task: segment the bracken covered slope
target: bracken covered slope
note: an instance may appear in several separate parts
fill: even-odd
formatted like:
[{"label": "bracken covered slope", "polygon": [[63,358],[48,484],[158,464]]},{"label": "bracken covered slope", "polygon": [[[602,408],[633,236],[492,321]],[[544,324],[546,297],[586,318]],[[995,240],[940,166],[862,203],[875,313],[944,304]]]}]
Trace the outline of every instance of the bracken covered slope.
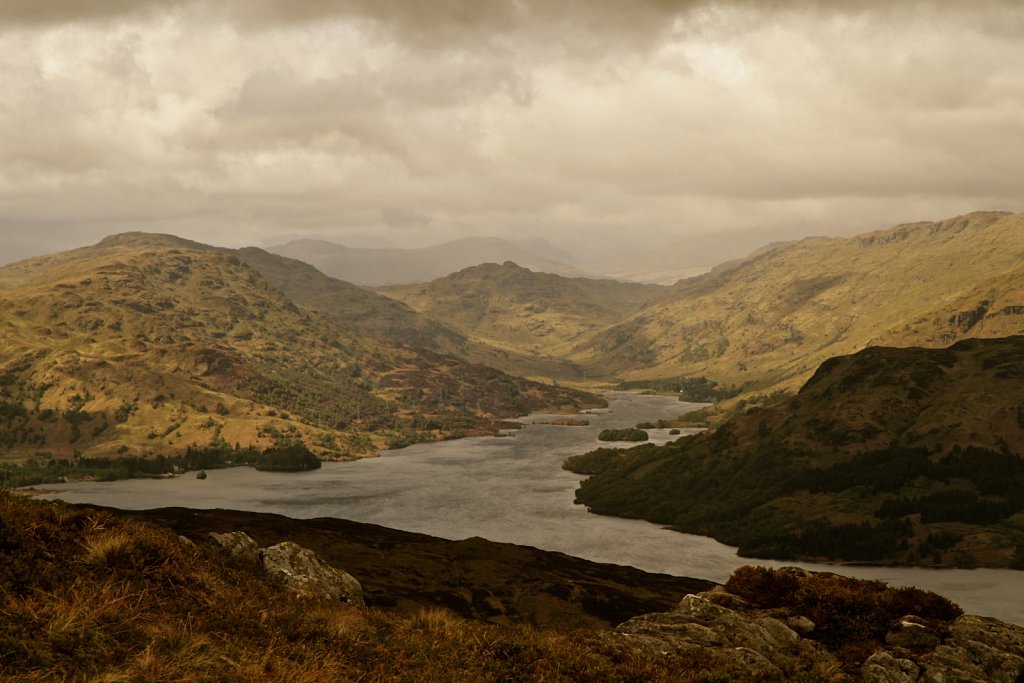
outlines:
[{"label": "bracken covered slope", "polygon": [[0,270],[0,447],[6,455],[51,457],[174,454],[190,447],[266,446],[300,439],[322,456],[343,456],[371,452],[375,446],[492,430],[497,420],[544,407],[574,407],[601,401],[587,394],[533,383],[447,356],[394,345],[359,335],[318,312],[298,306],[235,254],[167,236],[129,234],[107,238],[95,246],[17,263]]}]

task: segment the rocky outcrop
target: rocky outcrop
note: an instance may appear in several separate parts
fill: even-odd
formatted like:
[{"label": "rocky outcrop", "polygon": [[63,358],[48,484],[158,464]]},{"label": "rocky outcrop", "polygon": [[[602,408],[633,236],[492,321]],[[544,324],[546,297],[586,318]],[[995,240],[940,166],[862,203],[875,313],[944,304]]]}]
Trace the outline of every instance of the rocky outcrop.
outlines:
[{"label": "rocky outcrop", "polygon": [[214,532],[209,533],[210,538],[225,549],[231,557],[246,565],[253,567],[258,567],[262,565],[259,546],[247,533],[240,531],[222,533]]},{"label": "rocky outcrop", "polygon": [[[992,619],[964,614],[948,621],[909,615],[893,620],[884,636],[867,637],[858,641],[830,642],[811,620],[787,607],[764,607],[719,588],[709,592],[687,595],[673,611],[636,617],[618,626],[608,638],[615,643],[650,654],[675,655],[705,655],[724,662],[739,679],[786,680],[811,674],[811,679],[881,683],[1017,683],[1024,680],[1024,628]],[[792,572],[787,575],[798,580],[810,580],[813,574]],[[865,593],[878,588],[865,581]],[[777,596],[767,596],[767,601],[778,603]],[[787,578],[785,569],[778,574]]]},{"label": "rocky outcrop", "polygon": [[331,566],[320,559],[315,552],[290,541],[286,541],[261,549],[253,538],[243,531],[225,533],[211,532],[209,537],[225,549],[232,558],[252,568],[261,567],[270,578],[291,592],[303,598],[338,601],[355,606],[364,607],[363,591],[359,581],[346,572]]},{"label": "rocky outcrop", "polygon": [[298,595],[315,599],[339,600],[348,604],[362,607],[364,603],[361,586],[357,580],[349,574],[324,563],[314,552],[293,542],[285,541],[263,550],[261,554],[264,568],[271,578]]},{"label": "rocky outcrop", "polygon": [[797,668],[809,664],[824,669],[839,668],[835,657],[813,641],[805,639],[779,619],[759,613],[746,613],[739,610],[744,601],[739,597],[719,591],[685,596],[675,610],[665,613],[645,615],[631,619],[615,629],[616,637],[636,648],[649,653],[684,654],[702,650],[711,650],[728,657],[742,674],[751,678],[784,677]]},{"label": "rocky outcrop", "polygon": [[920,659],[924,672],[919,680],[929,683],[965,682],[1016,683],[1024,679],[1024,628],[989,618],[967,615],[956,620],[947,639],[930,653]]}]

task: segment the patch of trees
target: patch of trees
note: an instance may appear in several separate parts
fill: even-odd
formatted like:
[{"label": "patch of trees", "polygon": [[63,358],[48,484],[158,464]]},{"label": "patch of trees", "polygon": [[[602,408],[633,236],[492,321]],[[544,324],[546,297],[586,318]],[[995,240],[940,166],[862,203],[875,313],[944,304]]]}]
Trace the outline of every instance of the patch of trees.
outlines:
[{"label": "patch of trees", "polygon": [[875,513],[877,517],[887,519],[904,517],[913,514],[920,514],[922,523],[926,524],[944,522],[960,522],[983,525],[993,524],[1021,510],[1008,500],[984,498],[973,492],[958,490],[951,490],[918,497],[903,497],[886,500]]},{"label": "patch of trees", "polygon": [[738,555],[749,557],[788,559],[811,556],[834,558],[839,557],[854,561],[875,561],[890,557],[907,548],[907,539],[911,536],[912,528],[909,521],[901,520],[886,520],[880,523],[855,523],[833,524],[823,520],[815,520],[794,531],[771,532],[746,539],[742,532],[736,532],[733,542],[739,545]]},{"label": "patch of trees", "polygon": [[647,432],[641,429],[634,427],[619,429],[603,429],[598,435],[598,440],[605,441],[631,441],[636,442],[648,440],[649,436]]},{"label": "patch of trees", "polygon": [[569,457],[562,465],[562,469],[584,475],[593,475],[608,471],[620,462],[624,452],[620,449],[608,448],[600,448],[589,452]]},{"label": "patch of trees", "polygon": [[[920,549],[914,545],[910,515],[919,514],[921,523],[960,522],[990,526],[1024,509],[1024,460],[1014,455],[977,448],[957,449],[944,456],[923,448],[892,448],[860,456],[829,467],[807,470],[807,455],[763,442],[753,450],[734,442],[725,428],[660,447],[646,446],[628,451],[600,449],[569,459],[563,467],[589,476],[580,486],[575,499],[597,513],[641,518],[686,532],[708,535],[739,548],[742,555],[784,558],[813,557],[862,561],[878,561],[937,551],[945,539],[937,537]],[[842,524],[804,514],[801,510],[774,507],[773,502],[804,490],[828,495],[862,487],[890,497],[877,511],[865,510],[862,518]],[[922,477],[945,485],[947,490],[916,497],[897,497],[900,488]]]},{"label": "patch of trees", "polygon": [[274,447],[261,451],[255,449],[197,448],[189,447],[183,455],[146,457],[134,456],[106,457],[82,457],[71,460],[49,459],[44,465],[32,460],[24,466],[0,468],[0,487],[17,487],[59,482],[69,478],[93,477],[101,482],[140,477],[154,477],[190,470],[209,470],[241,465],[248,465],[263,471],[305,471],[321,468],[321,462],[301,443],[281,447]]},{"label": "patch of trees", "polygon": [[703,376],[698,377],[681,377],[676,379],[660,380],[632,380],[620,382],[617,389],[624,390],[651,390],[659,392],[667,392],[678,393],[681,401],[708,403],[713,403],[731,398],[741,393],[741,388],[737,386],[723,386],[716,381]]}]

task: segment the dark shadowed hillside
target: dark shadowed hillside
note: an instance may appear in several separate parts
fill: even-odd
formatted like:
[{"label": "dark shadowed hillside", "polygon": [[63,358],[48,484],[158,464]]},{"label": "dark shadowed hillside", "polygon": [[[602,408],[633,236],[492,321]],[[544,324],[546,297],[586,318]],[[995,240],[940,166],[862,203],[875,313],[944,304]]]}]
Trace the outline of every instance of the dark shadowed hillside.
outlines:
[{"label": "dark shadowed hillside", "polygon": [[646,446],[615,453],[604,450],[570,459],[568,469],[597,474],[583,483],[576,497],[594,512],[644,518],[689,532],[712,535],[750,555],[783,558],[819,558],[936,565],[1024,566],[1024,337],[964,340],[947,349],[875,348],[824,362],[797,395],[768,408],[751,410],[722,424],[717,430],[658,447]]}]

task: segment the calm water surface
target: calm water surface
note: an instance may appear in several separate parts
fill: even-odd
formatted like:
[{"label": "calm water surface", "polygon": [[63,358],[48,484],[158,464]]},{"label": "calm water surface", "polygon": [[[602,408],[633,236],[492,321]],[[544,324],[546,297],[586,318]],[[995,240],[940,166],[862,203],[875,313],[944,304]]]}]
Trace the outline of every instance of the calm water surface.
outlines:
[{"label": "calm water surface", "polygon": [[[595,438],[601,428],[631,426],[641,421],[672,417],[697,406],[666,397],[614,393],[610,408],[587,415],[589,427],[556,426],[542,423],[554,416],[532,415],[520,420],[526,427],[504,437],[484,437],[417,445],[398,451],[384,451],[380,457],[345,463],[325,463],[321,470],[303,473],[267,473],[244,467],[209,471],[206,481],[189,477],[77,483],[48,487],[52,497],[75,503],[92,503],[126,509],[143,509],[171,506],[237,509],[281,514],[297,518],[336,517],[455,539],[477,536],[491,540],[536,546],[598,561],[634,566],[644,570],[724,581],[736,567],[753,562],[736,556],[735,549],[708,538],[677,533],[646,522],[594,515],[572,502],[580,476],[560,469],[566,457],[604,445]],[[1024,573],[1007,570],[939,570],[896,568],[843,567],[798,563],[805,567],[925,588],[946,595],[970,612],[1024,624]],[[655,444],[670,440],[667,430],[649,430]],[[772,566],[797,563],[755,562]]]}]

